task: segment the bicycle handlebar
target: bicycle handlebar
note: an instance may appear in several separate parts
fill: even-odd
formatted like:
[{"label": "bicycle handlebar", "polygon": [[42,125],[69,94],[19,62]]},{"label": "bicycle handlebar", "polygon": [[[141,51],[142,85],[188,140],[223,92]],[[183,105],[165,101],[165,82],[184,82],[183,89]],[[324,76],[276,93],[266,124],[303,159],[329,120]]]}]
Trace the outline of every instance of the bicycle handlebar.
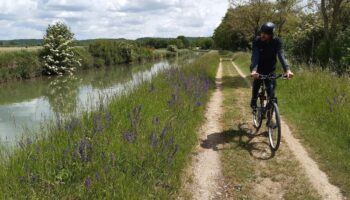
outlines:
[{"label": "bicycle handlebar", "polygon": [[275,74],[269,75],[260,75],[259,73],[259,79],[262,80],[270,79],[270,80],[282,78],[284,80],[288,79],[288,75],[287,74],[283,74],[273,75]]}]

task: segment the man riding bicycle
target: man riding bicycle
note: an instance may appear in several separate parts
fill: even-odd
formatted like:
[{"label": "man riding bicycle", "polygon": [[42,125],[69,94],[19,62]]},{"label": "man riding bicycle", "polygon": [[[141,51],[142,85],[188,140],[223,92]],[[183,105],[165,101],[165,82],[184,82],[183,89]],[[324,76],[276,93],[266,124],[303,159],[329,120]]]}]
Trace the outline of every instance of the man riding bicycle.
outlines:
[{"label": "man riding bicycle", "polygon": [[275,97],[276,79],[268,79],[264,81],[259,79],[260,75],[274,75],[276,70],[277,56],[282,66],[288,79],[292,78],[294,75],[290,69],[288,64],[285,58],[282,41],[278,38],[274,36],[274,32],[276,27],[273,23],[270,22],[263,24],[260,30],[261,33],[260,36],[255,39],[253,43],[252,54],[251,76],[255,79],[253,84],[251,106],[254,111],[255,111],[257,107],[257,101],[260,88],[263,83],[265,83],[267,94],[270,99],[276,99]]}]

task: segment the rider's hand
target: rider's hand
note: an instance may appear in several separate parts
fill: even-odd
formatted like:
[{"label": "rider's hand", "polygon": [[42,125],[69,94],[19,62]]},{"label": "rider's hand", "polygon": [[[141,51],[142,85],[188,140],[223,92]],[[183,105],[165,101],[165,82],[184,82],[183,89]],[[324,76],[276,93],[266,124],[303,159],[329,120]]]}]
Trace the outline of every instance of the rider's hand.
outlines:
[{"label": "rider's hand", "polygon": [[251,76],[252,77],[255,79],[258,79],[259,77],[259,73],[258,75],[257,71],[252,71]]},{"label": "rider's hand", "polygon": [[288,79],[292,79],[294,77],[294,73],[290,70],[288,70],[286,74],[286,75]]}]

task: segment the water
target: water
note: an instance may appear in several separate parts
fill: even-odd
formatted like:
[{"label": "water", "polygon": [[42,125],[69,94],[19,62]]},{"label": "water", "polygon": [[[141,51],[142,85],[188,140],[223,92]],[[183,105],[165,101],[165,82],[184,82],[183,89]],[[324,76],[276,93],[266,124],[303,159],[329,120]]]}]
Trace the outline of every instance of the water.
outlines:
[{"label": "water", "polygon": [[[150,80],[160,72],[171,67],[175,61],[164,60],[159,62],[153,63],[140,64],[129,66],[122,66],[84,71],[77,74],[73,77],[45,78],[36,79],[5,84],[0,85],[0,140],[10,142],[19,139],[25,130],[39,130],[42,122],[48,119],[52,119],[56,114],[65,115],[77,114],[82,111],[88,111],[93,108],[100,102],[102,97],[105,99],[109,97],[127,92],[136,87],[144,81]],[[194,58],[185,60],[188,62]]]}]

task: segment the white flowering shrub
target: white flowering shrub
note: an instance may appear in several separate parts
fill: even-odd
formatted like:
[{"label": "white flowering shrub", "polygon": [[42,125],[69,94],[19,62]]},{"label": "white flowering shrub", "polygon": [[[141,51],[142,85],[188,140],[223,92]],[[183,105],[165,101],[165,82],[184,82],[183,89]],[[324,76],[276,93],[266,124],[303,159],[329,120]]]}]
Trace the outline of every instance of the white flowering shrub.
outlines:
[{"label": "white flowering shrub", "polygon": [[44,48],[42,54],[43,61],[44,67],[44,73],[48,75],[72,75],[76,69],[76,67],[81,65],[79,60],[76,57],[72,48],[72,44],[74,39],[74,34],[70,30],[68,26],[62,22],[58,22],[47,27],[46,33],[44,37]]}]

